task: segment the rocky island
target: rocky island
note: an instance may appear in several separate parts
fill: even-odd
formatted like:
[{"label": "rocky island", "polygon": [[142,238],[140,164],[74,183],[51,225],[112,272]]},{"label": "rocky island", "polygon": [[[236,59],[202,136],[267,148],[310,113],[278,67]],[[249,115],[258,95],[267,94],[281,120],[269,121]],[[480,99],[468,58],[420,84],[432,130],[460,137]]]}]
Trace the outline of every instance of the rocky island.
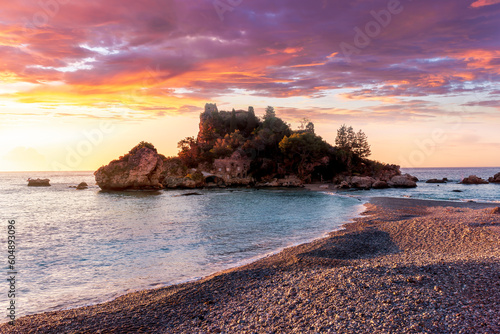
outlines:
[{"label": "rocky island", "polygon": [[145,143],[141,143],[135,147],[127,154],[117,160],[114,160],[107,165],[100,168],[94,173],[96,182],[102,190],[157,190],[163,188],[159,178],[163,172],[163,158],[158,154],[156,149],[151,144]]},{"label": "rocky island", "polygon": [[166,157],[158,153],[156,149],[151,143],[141,142],[127,154],[98,169],[94,174],[99,187],[104,190],[150,190],[184,188],[188,189],[208,187],[300,187],[307,183],[330,183],[339,189],[380,189],[392,187],[416,187],[418,179],[408,174],[402,175],[398,166],[382,163],[367,159],[371,152],[366,136],[362,131],[354,132],[353,128],[343,125],[338,129],[334,146],[326,142],[314,132],[314,124],[307,119],[303,120],[298,130],[292,130],[290,126],[276,115],[273,107],[268,106],[262,119],[257,117],[252,106],[245,110],[219,111],[216,105],[207,103],[204,111],[200,116],[199,131],[197,137],[188,137],[178,142],[179,154],[175,157]]},{"label": "rocky island", "polygon": [[41,178],[33,179],[29,178],[28,181],[28,186],[37,187],[46,187],[51,186],[50,184],[50,180],[48,179],[39,179]]}]

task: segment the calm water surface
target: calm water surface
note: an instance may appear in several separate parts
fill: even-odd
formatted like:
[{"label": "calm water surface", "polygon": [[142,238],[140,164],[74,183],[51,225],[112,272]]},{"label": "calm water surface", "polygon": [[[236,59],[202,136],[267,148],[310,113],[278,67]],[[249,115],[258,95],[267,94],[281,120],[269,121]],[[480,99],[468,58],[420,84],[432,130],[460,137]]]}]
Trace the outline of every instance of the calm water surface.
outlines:
[{"label": "calm water surface", "polygon": [[[193,279],[255,259],[289,246],[311,240],[337,228],[362,210],[361,203],[373,196],[405,197],[442,200],[500,202],[500,185],[458,185],[462,178],[472,174],[487,178],[499,172],[500,168],[460,169],[448,168],[444,169],[403,169],[421,180],[416,189],[396,189],[338,192],[312,192],[304,190],[196,190],[201,196],[178,196],[189,191],[129,192],[100,192],[91,172],[0,173],[0,202],[2,209],[1,230],[6,238],[6,227],[8,219],[15,219],[17,231],[17,316],[22,315],[92,304],[109,300],[126,292],[168,285]],[[27,187],[27,177],[51,178],[52,187],[42,188]],[[446,184],[425,184],[426,179],[445,177],[451,181]],[[83,181],[91,185],[89,189],[79,191],[69,187]],[[0,295],[7,296],[7,284],[1,284]]]},{"label": "calm water surface", "polygon": [[[201,196],[177,196],[188,191],[132,192],[101,192],[96,185],[91,172],[51,173],[0,173],[0,202],[2,206],[1,230],[6,234],[7,219],[16,219],[18,249],[17,260],[17,316],[21,315],[91,304],[108,300],[127,292],[181,282],[206,275],[248,261],[291,245],[311,240],[337,228],[361,210],[360,199],[304,190],[198,190]],[[47,177],[51,180],[52,187],[27,187],[27,177]],[[68,187],[84,181],[93,186],[86,190],[77,190]],[[7,285],[0,286],[0,295],[6,296]]]}]

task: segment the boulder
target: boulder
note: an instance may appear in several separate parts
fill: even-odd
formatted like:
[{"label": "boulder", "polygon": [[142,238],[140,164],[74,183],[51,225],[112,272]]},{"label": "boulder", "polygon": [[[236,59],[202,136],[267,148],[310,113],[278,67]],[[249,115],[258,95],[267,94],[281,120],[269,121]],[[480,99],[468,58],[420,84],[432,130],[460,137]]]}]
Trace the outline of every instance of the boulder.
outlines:
[{"label": "boulder", "polygon": [[494,175],[494,176],[489,178],[488,181],[491,183],[500,183],[500,172]]},{"label": "boulder", "polygon": [[491,214],[500,214],[500,207],[496,207],[492,209]]},{"label": "boulder", "polygon": [[384,189],[389,188],[389,187],[388,183],[384,181],[378,180],[379,181],[375,181],[372,186],[375,189]]},{"label": "boulder", "polygon": [[404,174],[404,176],[408,177],[410,179],[415,182],[418,182],[419,180],[418,178],[407,173],[408,174]]},{"label": "boulder", "polygon": [[442,178],[444,179],[430,179],[425,182],[427,183],[445,183],[449,180],[446,178]]},{"label": "boulder", "polygon": [[163,185],[165,188],[174,189],[193,189],[197,187],[197,182],[187,177],[184,177],[166,176],[163,181]]},{"label": "boulder", "polygon": [[376,180],[370,177],[364,177],[354,176],[352,179],[351,183],[352,187],[360,189],[369,189],[373,186],[372,185]]},{"label": "boulder", "polygon": [[44,187],[51,186],[50,184],[50,180],[48,179],[42,179],[36,178],[38,179],[33,179],[29,178],[28,181],[28,186],[40,187]]},{"label": "boulder", "polygon": [[88,188],[88,184],[85,182],[81,182],[77,187],[76,185],[76,189],[79,190],[87,189]]},{"label": "boulder", "polygon": [[341,181],[339,185],[335,186],[339,189],[349,189],[350,187],[348,182],[346,181]]},{"label": "boulder", "polygon": [[236,177],[229,177],[225,179],[221,178],[219,182],[217,182],[217,186],[220,187],[224,187],[228,186],[235,187],[249,186],[253,184],[254,184],[254,179],[251,177],[240,177],[242,178]]},{"label": "boulder", "polygon": [[257,187],[303,187],[303,182],[297,176],[293,175],[289,175],[284,178],[281,179],[275,178],[267,182],[261,182],[256,184]]},{"label": "boulder", "polygon": [[400,168],[400,166],[396,165],[384,165],[383,168],[375,173],[374,178],[381,181],[389,182],[394,176],[398,176],[401,175]]},{"label": "boulder", "polygon": [[106,166],[101,167],[94,173],[96,181],[99,187],[104,190],[157,190],[163,188],[160,181],[163,168],[163,159],[157,152],[153,145],[146,143],[141,143],[135,147],[126,155],[117,160],[112,161]]},{"label": "boulder", "polygon": [[389,186],[397,188],[413,188],[417,187],[417,185],[414,177],[408,174],[404,174],[406,175],[401,175],[392,177],[390,181],[388,182]]},{"label": "boulder", "polygon": [[470,176],[463,179],[460,183],[463,184],[488,184],[488,181],[485,180],[476,176],[477,175],[470,175]]},{"label": "boulder", "polygon": [[295,175],[289,175],[282,179],[278,179],[278,183],[280,183],[280,186],[289,187],[301,187],[304,185],[303,184],[302,180]]}]

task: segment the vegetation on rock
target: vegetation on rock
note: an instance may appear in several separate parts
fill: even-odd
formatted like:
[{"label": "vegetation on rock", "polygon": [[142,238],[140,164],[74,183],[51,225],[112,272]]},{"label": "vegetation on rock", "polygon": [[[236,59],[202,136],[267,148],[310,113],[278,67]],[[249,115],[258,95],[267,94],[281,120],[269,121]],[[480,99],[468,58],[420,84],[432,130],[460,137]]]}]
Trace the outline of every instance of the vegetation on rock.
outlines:
[{"label": "vegetation on rock", "polygon": [[304,183],[317,182],[333,182],[344,188],[354,187],[367,189],[371,187],[382,188],[390,186],[416,186],[415,180],[408,176],[402,176],[398,166],[385,164],[367,159],[371,152],[366,135],[360,130],[356,133],[351,126],[342,125],[338,130],[334,146],[328,143],[315,133],[314,124],[307,118],[302,119],[298,130],[293,130],[290,125],[277,116],[275,109],[271,105],[266,108],[262,119],[256,116],[253,106],[245,110],[219,111],[215,104],[206,104],[204,112],[200,114],[199,132],[196,137],[188,137],[178,142],[179,154],[175,157],[166,157],[158,153],[155,147],[150,143],[142,141],[125,155],[96,171],[96,181],[102,189],[158,189],[162,187],[171,188],[194,188],[214,184],[218,186],[247,186],[252,185],[275,186],[299,186]]},{"label": "vegetation on rock", "polygon": [[[305,182],[330,180],[338,174],[353,175],[374,175],[387,165],[366,159],[371,153],[366,134],[360,130],[356,133],[351,126],[342,125],[338,130],[335,147],[331,145],[314,133],[314,124],[304,117],[297,130],[292,130],[290,125],[277,116],[275,110],[271,105],[266,108],[262,119],[257,117],[253,107],[249,107],[247,111],[241,110],[219,111],[215,104],[206,104],[205,110],[200,116],[199,132],[197,137],[187,137],[178,143],[179,152],[178,157],[169,159],[183,164],[184,178],[188,173],[188,169],[210,171],[216,159],[231,158],[236,151],[241,156],[251,161],[248,173],[257,181],[283,177],[287,175],[296,175]],[[174,174],[178,175],[179,166]]]}]

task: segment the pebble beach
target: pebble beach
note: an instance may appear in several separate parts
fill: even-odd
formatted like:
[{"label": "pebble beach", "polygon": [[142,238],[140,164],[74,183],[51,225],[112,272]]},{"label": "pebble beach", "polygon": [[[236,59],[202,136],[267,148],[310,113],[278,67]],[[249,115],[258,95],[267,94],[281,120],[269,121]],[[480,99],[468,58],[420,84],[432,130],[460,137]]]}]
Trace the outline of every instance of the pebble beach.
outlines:
[{"label": "pebble beach", "polygon": [[496,205],[407,199],[373,198],[362,215],[327,237],[310,243],[289,248],[250,264],[218,273],[197,281],[156,289],[129,293],[109,302],[86,307],[32,315],[17,319],[15,326],[5,323],[0,326],[0,333],[368,333],[500,333],[500,212]]}]

